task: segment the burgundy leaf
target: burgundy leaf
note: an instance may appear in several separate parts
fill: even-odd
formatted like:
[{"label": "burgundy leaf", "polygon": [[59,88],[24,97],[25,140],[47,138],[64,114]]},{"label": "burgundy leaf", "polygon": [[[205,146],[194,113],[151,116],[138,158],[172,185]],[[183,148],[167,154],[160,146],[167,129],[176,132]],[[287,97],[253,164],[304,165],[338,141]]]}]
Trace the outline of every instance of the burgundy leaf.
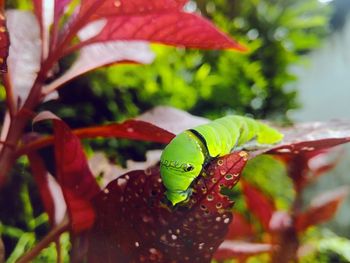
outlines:
[{"label": "burgundy leaf", "polygon": [[343,149],[339,149],[332,151],[328,150],[324,150],[320,152],[316,155],[309,159],[308,166],[310,170],[313,175],[313,178],[322,175],[335,168],[336,164],[337,165],[344,155],[344,153]]},{"label": "burgundy leaf", "polygon": [[140,15],[126,15],[107,18],[107,24],[98,35],[85,42],[85,44],[97,42],[101,42],[115,40],[142,40],[177,46],[192,48],[209,49],[229,49],[246,50],[216,28],[206,19],[197,15],[183,12],[160,12]]},{"label": "burgundy leaf", "polygon": [[274,246],[270,244],[241,242],[242,241],[224,241],[217,250],[214,255],[214,259],[219,260],[231,260],[237,258],[241,258],[243,259],[247,257],[263,253],[270,252],[274,249]]},{"label": "burgundy leaf", "polygon": [[307,211],[296,216],[296,228],[299,232],[303,232],[310,226],[316,225],[329,220],[334,216],[341,202],[345,199],[348,194],[349,190],[347,187],[341,187],[337,189],[328,192],[316,197]]},{"label": "burgundy leaf", "polygon": [[221,158],[212,161],[210,165],[205,171],[206,176],[205,180],[198,180],[197,186],[200,190],[199,192],[197,189],[193,195],[192,202],[197,199],[197,194],[201,203],[201,208],[206,209],[210,212],[212,211],[217,212],[223,211],[232,207],[233,201],[229,199],[226,195],[221,194],[221,191],[225,188],[231,188],[238,183],[242,171],[248,159],[248,153],[242,151],[238,153],[233,153]]},{"label": "burgundy leaf", "polygon": [[33,152],[28,155],[34,179],[38,187],[39,191],[45,210],[48,214],[49,218],[49,221],[52,226],[61,223],[66,213],[66,205],[61,188],[57,182],[54,177],[49,174],[42,159],[37,153]]},{"label": "burgundy leaf", "polygon": [[264,228],[266,232],[267,230],[268,232],[269,228],[270,221],[275,210],[275,207],[271,199],[264,195],[260,190],[255,187],[254,187],[247,182],[242,180],[242,189],[249,211],[257,217]]},{"label": "burgundy leaf", "polygon": [[230,224],[228,233],[226,237],[226,240],[233,240],[241,238],[246,239],[248,239],[254,237],[254,233],[253,226],[246,220],[244,216],[238,213],[234,213],[232,223]]},{"label": "burgundy leaf", "polygon": [[7,72],[7,63],[6,63],[9,52],[10,41],[8,31],[7,31],[5,15],[3,10],[0,10],[0,72]]},{"label": "burgundy leaf", "polygon": [[53,119],[54,127],[54,141],[56,164],[56,169],[57,177],[62,189],[66,202],[71,221],[71,225],[73,232],[77,233],[90,228],[94,222],[95,214],[90,202],[90,201],[100,190],[88,166],[88,164],[78,137],[74,135],[65,123],[58,119]]},{"label": "burgundy leaf", "polygon": [[[76,136],[80,138],[94,138],[98,137],[121,138],[162,143],[169,143],[175,136],[175,135],[163,129],[146,122],[142,121],[134,120],[128,120],[119,124],[111,124],[92,127],[73,130],[72,133]],[[53,143],[54,137],[50,136],[42,139],[39,139],[28,145],[20,149],[17,154],[20,155],[42,148]]]},{"label": "burgundy leaf", "polygon": [[100,262],[101,258],[106,262],[115,262],[116,257],[120,262],[184,262],[209,262],[214,252],[223,240],[227,231],[232,218],[231,208],[234,203],[221,193],[222,187],[231,187],[237,183],[241,171],[246,163],[247,153],[241,152],[228,155],[212,162],[205,171],[206,175],[201,177],[194,185],[194,192],[190,199],[187,203],[173,207],[166,201],[164,193],[165,189],[162,185],[158,166],[144,171],[132,171],[111,182],[95,199],[95,208],[97,212],[96,224],[90,233],[90,238],[88,262]]},{"label": "burgundy leaf", "polygon": [[344,121],[334,120],[332,121],[325,122],[307,123],[297,124],[290,128],[282,130],[285,136],[283,142],[279,145],[273,147],[268,153],[277,154],[290,154],[288,153],[298,154],[301,152],[311,152],[317,150],[321,150],[329,148],[337,145],[346,143],[350,141],[350,121]]},{"label": "burgundy leaf", "polygon": [[44,208],[48,215],[50,224],[54,226],[55,220],[54,221],[55,216],[55,207],[53,197],[49,188],[48,178],[48,174],[47,170],[43,161],[37,153],[33,152],[32,153],[28,155],[28,157],[33,175],[38,188],[40,193],[41,198],[43,202]]},{"label": "burgundy leaf", "polygon": [[165,143],[169,143],[173,139],[175,135],[165,130],[151,124],[143,121],[133,120],[128,120],[120,124],[112,124],[100,126],[91,127],[83,129],[79,129],[74,132],[78,137],[83,138],[103,137],[124,138],[135,140],[149,141],[154,142]]},{"label": "burgundy leaf", "polygon": [[273,150],[268,151],[268,153],[273,154],[290,154],[288,153],[298,154],[302,152],[308,152],[327,149],[338,145],[350,142],[350,137],[345,137],[343,138],[333,138],[314,140],[292,143],[287,145],[285,144],[282,146],[271,149]]},{"label": "burgundy leaf", "polygon": [[133,170],[144,170],[150,167],[152,167],[158,164],[160,159],[161,154],[162,150],[148,150],[145,155],[146,159],[144,162],[142,161],[126,160],[126,168],[119,165],[112,163],[103,152],[95,152],[89,159],[89,166],[91,170],[94,175],[99,175],[99,185],[104,188],[109,183],[120,175],[125,174]]}]

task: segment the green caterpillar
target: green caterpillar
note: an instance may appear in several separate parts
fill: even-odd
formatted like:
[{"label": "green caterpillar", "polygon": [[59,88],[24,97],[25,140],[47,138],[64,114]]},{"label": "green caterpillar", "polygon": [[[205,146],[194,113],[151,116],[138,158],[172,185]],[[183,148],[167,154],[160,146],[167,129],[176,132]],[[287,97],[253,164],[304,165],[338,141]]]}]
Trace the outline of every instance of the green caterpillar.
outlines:
[{"label": "green caterpillar", "polygon": [[267,125],[250,118],[249,117],[235,116],[228,116],[215,120],[210,123],[198,126],[192,129],[184,131],[176,136],[166,147],[162,153],[160,161],[160,171],[163,183],[167,190],[166,193],[167,199],[174,205],[188,199],[191,194],[191,190],[190,185],[200,174],[203,168],[207,164],[214,158],[226,155],[232,151],[249,146],[262,147],[265,145],[277,143],[282,140],[283,135],[276,130]]}]

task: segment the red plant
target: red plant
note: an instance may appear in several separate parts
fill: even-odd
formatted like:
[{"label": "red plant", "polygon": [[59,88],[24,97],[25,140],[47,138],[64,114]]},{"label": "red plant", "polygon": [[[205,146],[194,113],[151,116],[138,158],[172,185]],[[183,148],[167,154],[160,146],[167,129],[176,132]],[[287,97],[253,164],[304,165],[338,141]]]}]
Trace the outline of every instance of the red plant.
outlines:
[{"label": "red plant", "polygon": [[[173,259],[183,262],[209,262],[213,257],[219,260],[235,257],[245,260],[247,256],[270,251],[274,262],[281,262],[295,258],[298,245],[297,233],[303,231],[310,225],[329,219],[344,195],[333,196],[322,203],[315,204],[305,212],[298,211],[298,200],[289,214],[279,214],[271,201],[256,187],[244,182],[242,187],[250,212],[258,218],[265,231],[271,235],[272,242],[261,244],[234,242],[238,237],[254,235],[254,230],[245,220],[243,216],[237,216],[237,223],[244,227],[240,234],[234,231],[232,208],[234,201],[223,193],[223,188],[232,188],[237,182],[248,157],[247,152],[235,152],[211,162],[194,185],[194,193],[187,204],[173,208],[164,198],[164,189],[161,183],[158,166],[142,171],[133,171],[117,178],[101,192],[89,168],[80,142],[81,138],[102,136],[167,143],[174,137],[172,133],[146,122],[131,120],[124,123],[93,127],[71,131],[63,121],[49,113],[42,113],[37,116],[36,109],[44,100],[50,98],[61,85],[79,75],[101,66],[119,62],[132,61],[138,63],[151,63],[153,56],[148,49],[147,42],[154,42],[184,47],[210,49],[244,49],[202,17],[182,11],[186,0],[105,0],[81,0],[70,16],[64,13],[71,1],[54,1],[52,17],[48,20],[45,11],[46,1],[34,0],[34,14],[16,11],[10,11],[6,13],[11,44],[6,68],[9,40],[5,27],[4,12],[0,8],[0,59],[0,68],[3,72],[3,81],[6,91],[7,112],[2,126],[0,150],[0,187],[6,183],[7,175],[20,155],[28,155],[34,179],[38,185],[44,206],[49,216],[53,230],[17,262],[26,262],[34,258],[45,247],[63,232],[69,229],[73,242],[72,261],[100,262],[102,256],[106,262],[124,261],[133,262],[168,262]],[[333,123],[331,127],[306,125],[285,131],[286,139],[281,145],[250,154],[254,156],[265,152],[276,155],[283,155],[297,189],[301,189],[306,184],[304,174],[308,160],[321,150],[350,141],[349,123]],[[52,136],[37,138],[24,133],[25,127],[35,117],[35,121],[52,120],[54,132]],[[54,145],[56,187],[50,183],[53,179],[36,151],[50,144]],[[81,52],[72,67],[59,77],[54,76],[54,69],[59,60],[75,51]],[[67,209],[67,217],[60,216],[54,201],[61,190]],[[29,51],[31,68],[23,55],[17,50]],[[128,52],[130,47],[139,49],[140,53]],[[26,77],[21,83],[18,76]],[[27,30],[29,22],[33,30]]]},{"label": "red plant", "polygon": [[[120,1],[108,0],[103,2],[95,0],[82,0],[70,17],[65,17],[66,24],[62,23],[67,7],[71,1],[54,1],[53,10],[53,16],[48,19],[45,10],[49,4],[40,0],[35,0],[34,4],[36,19],[29,13],[21,11],[11,11],[7,13],[11,44],[9,60],[8,75],[4,74],[4,84],[6,89],[8,110],[9,115],[3,130],[3,134],[7,135],[0,153],[0,185],[4,184],[7,175],[16,159],[16,149],[23,135],[24,128],[35,114],[34,110],[42,101],[53,96],[55,91],[63,84],[73,78],[85,72],[105,65],[123,61],[133,61],[139,63],[150,63],[153,57],[145,43],[131,41],[147,41],[185,47],[209,49],[245,49],[214,27],[210,22],[195,14],[183,12],[183,6],[188,1],[170,0],[160,0],[146,1],[142,0]],[[53,72],[53,68],[60,59],[76,51],[80,51],[80,56],[66,73],[49,84],[44,85]],[[2,33],[1,44],[1,59],[5,62],[9,43],[6,33]],[[17,76],[22,74],[26,76],[25,84],[19,83]],[[27,52],[32,61],[22,61],[26,58],[19,51]],[[30,72],[18,72],[22,67],[28,67]],[[137,55],[130,51],[130,47],[138,51]],[[130,41],[126,46],[120,41]],[[2,31],[6,32],[6,28],[2,25]],[[31,63],[25,66],[20,63]],[[24,24],[16,24],[19,20]],[[28,26],[33,28],[27,30]]]}]

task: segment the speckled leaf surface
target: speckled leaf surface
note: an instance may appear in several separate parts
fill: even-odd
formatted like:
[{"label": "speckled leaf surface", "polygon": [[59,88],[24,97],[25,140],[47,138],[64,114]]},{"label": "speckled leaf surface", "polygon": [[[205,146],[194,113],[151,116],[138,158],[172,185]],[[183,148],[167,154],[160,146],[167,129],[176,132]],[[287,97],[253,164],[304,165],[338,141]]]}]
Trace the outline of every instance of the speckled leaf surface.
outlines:
[{"label": "speckled leaf surface", "polygon": [[236,152],[214,161],[205,169],[205,173],[194,183],[194,193],[187,203],[173,207],[168,203],[164,196],[165,189],[162,184],[158,166],[144,171],[132,171],[111,182],[94,200],[96,212],[96,223],[89,235],[89,247],[88,262],[100,262],[101,258],[106,262],[131,262],[210,262],[213,254],[224,239],[232,219],[232,211],[233,201],[221,193],[222,187],[232,187],[238,182],[240,174],[247,160],[248,155],[244,152]]}]

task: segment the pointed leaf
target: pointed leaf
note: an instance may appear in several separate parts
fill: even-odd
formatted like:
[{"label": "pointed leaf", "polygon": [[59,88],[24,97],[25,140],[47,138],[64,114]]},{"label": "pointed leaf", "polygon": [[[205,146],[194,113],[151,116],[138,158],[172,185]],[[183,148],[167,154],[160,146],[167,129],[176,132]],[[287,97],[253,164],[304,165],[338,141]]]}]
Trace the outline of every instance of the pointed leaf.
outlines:
[{"label": "pointed leaf", "polygon": [[56,176],[59,184],[60,184],[66,203],[70,219],[71,229],[74,233],[79,233],[87,230],[93,225],[95,218],[95,213],[90,200],[99,193],[100,189],[88,166],[87,161],[78,137],[74,135],[66,124],[53,113],[46,111],[39,114],[34,118],[33,123],[45,120],[50,120],[53,122],[54,132],[54,149],[56,169]]},{"label": "pointed leaf", "polygon": [[303,187],[304,187],[313,181],[319,176],[334,168],[342,156],[341,151],[337,150],[322,149],[320,150],[306,151],[302,151],[298,154],[290,152],[290,153],[277,154],[277,157],[283,161],[286,165],[288,170],[288,175],[292,178],[296,191],[301,191]]},{"label": "pointed leaf", "polygon": [[334,216],[338,208],[343,200],[345,199],[349,192],[349,189],[346,187],[340,187],[340,188],[328,192],[316,197],[307,211],[298,215],[296,219],[296,228],[299,232],[303,232],[310,226],[316,225],[329,220]]},{"label": "pointed leaf", "polygon": [[60,86],[76,77],[94,69],[119,62],[130,61],[138,63],[147,64],[152,63],[154,56],[147,43],[139,41],[113,41],[115,42],[96,43],[82,48],[78,57],[73,64],[63,75],[44,87],[44,93],[49,93],[56,89]]},{"label": "pointed leaf", "polygon": [[243,258],[243,259],[250,256],[257,255],[262,253],[271,252],[274,248],[274,246],[270,244],[248,243],[249,242],[228,241],[224,241],[217,250],[214,255],[214,259],[221,261],[226,260],[231,260],[237,258]]},{"label": "pointed leaf", "polygon": [[107,18],[107,24],[98,35],[90,39],[86,43],[102,42],[114,40],[141,40],[160,43],[170,45],[190,48],[211,49],[234,49],[243,51],[245,49],[216,28],[206,19],[195,14],[180,12],[158,12],[149,14],[137,15],[128,15],[111,17]]},{"label": "pointed leaf", "polygon": [[312,157],[308,162],[308,166],[314,177],[317,177],[328,172],[329,171],[335,168],[336,164],[337,165],[344,155],[344,153],[343,149],[336,149],[338,150],[330,151],[322,151],[318,154]]},{"label": "pointed leaf", "polygon": [[307,123],[297,124],[290,128],[285,129],[282,131],[285,136],[283,142],[279,145],[272,147],[272,149],[268,151],[268,153],[275,154],[298,154],[301,152],[309,152],[326,149],[337,145],[346,143],[350,141],[350,121],[345,121],[333,120],[335,121],[323,122]]},{"label": "pointed leaf", "polygon": [[54,118],[54,141],[57,177],[63,191],[71,221],[71,225],[73,232],[77,233],[89,229],[94,222],[95,214],[90,202],[90,201],[100,190],[98,185],[88,166],[87,161],[78,137],[74,135],[63,121]]},{"label": "pointed leaf", "polygon": [[255,187],[254,187],[245,181],[242,180],[242,189],[249,211],[255,215],[257,217],[264,228],[266,232],[267,231],[269,230],[269,224],[272,217],[273,212],[275,211],[275,207],[271,199],[264,195],[260,190]]},{"label": "pointed leaf", "polygon": [[66,207],[64,198],[60,187],[56,181],[48,172],[43,161],[37,153],[33,152],[28,156],[34,179],[38,187],[39,191],[45,210],[48,214],[50,223],[52,226],[60,223],[63,219],[66,212]]},{"label": "pointed leaf", "polygon": [[[122,123],[111,124],[86,128],[78,129],[71,131],[74,135],[80,138],[94,138],[98,137],[113,138],[124,138],[128,139],[146,141],[162,143],[169,143],[175,136],[175,135],[163,129],[146,122],[135,120],[128,120]],[[37,140],[27,145],[18,151],[17,154],[20,155],[24,154],[28,152],[36,150],[46,146],[52,144],[54,139],[52,136],[48,136],[48,137]]]},{"label": "pointed leaf", "polygon": [[232,217],[231,209],[233,202],[220,193],[223,186],[232,186],[237,182],[240,173],[246,163],[247,155],[241,152],[226,156],[212,162],[205,171],[206,175],[193,185],[194,192],[190,199],[187,203],[173,207],[165,198],[165,189],[162,185],[158,167],[141,171],[132,171],[111,182],[95,199],[95,207],[97,211],[97,220],[94,228],[90,233],[90,238],[88,262],[100,262],[102,255],[105,262],[115,262],[116,257],[120,262],[171,262],[174,258],[182,262],[210,262],[213,253],[223,240]]},{"label": "pointed leaf", "polygon": [[53,48],[52,43],[50,44],[52,40],[53,35],[57,36],[58,32],[59,22],[60,19],[63,14],[66,7],[72,0],[33,0],[34,9],[34,13],[36,16],[39,23],[41,40],[42,40],[43,52],[43,58],[46,58],[49,52],[49,48]]},{"label": "pointed leaf", "polygon": [[9,29],[11,44],[9,52],[8,63],[9,74],[11,82],[14,88],[14,94],[23,102],[27,96],[32,86],[40,68],[41,50],[40,29],[37,21],[34,15],[30,12],[14,10],[6,11],[8,29]]}]

